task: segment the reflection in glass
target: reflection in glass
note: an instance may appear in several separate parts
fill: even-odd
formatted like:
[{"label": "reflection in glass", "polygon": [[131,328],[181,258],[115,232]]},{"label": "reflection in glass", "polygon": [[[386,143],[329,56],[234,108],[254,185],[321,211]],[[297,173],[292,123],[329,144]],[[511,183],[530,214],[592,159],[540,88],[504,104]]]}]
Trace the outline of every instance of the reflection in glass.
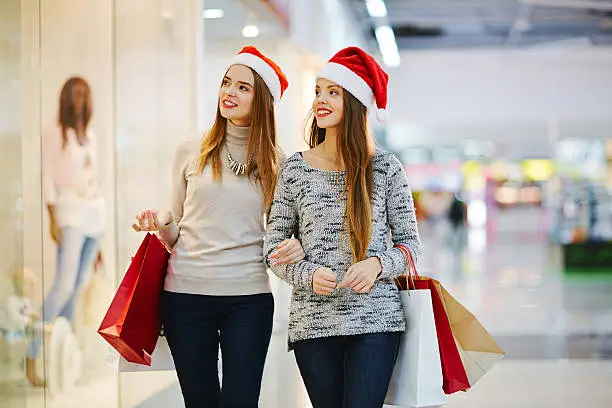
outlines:
[{"label": "reflection in glass", "polygon": [[35,318],[32,305],[32,301],[36,279],[32,272],[24,269],[23,260],[23,218],[22,207],[23,199],[22,176],[20,91],[21,67],[21,5],[19,0],[5,0],[0,7],[0,142],[2,146],[0,162],[0,223],[4,227],[0,241],[0,308],[0,406],[14,408],[25,407],[24,385],[26,384],[23,363],[27,332],[31,329]]}]

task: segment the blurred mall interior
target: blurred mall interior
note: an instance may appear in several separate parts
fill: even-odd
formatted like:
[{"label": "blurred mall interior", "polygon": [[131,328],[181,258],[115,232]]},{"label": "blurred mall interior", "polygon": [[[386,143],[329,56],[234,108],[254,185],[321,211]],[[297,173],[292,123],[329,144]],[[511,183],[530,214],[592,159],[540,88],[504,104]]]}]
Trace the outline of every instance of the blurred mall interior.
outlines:
[{"label": "blurred mall interior", "polygon": [[[0,223],[5,227],[0,249],[0,408],[183,407],[175,372],[118,373],[106,361],[108,346],[95,331],[143,235],[129,228],[138,209],[168,205],[171,153],[182,138],[205,131],[214,119],[219,81],[234,53],[252,43],[280,63],[292,83],[277,109],[277,126],[281,146],[288,155],[306,148],[303,125],[313,99],[315,74],[338,49],[357,44],[375,55],[390,74],[389,123],[370,122],[378,144],[402,159],[414,194],[425,253],[420,274],[435,277],[484,324],[508,355],[468,392],[449,396],[447,407],[528,408],[612,407],[612,0],[0,0],[0,97],[1,179]],[[56,120],[60,90],[66,79],[77,74],[90,83],[94,110],[90,125],[97,137],[99,179],[108,212],[99,248],[103,258],[77,298],[75,326],[54,341],[51,328],[36,326],[36,313],[53,283],[57,253],[42,192],[41,133]],[[270,408],[310,408],[292,353],[286,352],[288,287],[274,277],[275,329],[266,366],[260,407]],[[46,387],[32,387],[25,373],[27,343],[37,328],[44,333],[44,351],[34,364]]]}]

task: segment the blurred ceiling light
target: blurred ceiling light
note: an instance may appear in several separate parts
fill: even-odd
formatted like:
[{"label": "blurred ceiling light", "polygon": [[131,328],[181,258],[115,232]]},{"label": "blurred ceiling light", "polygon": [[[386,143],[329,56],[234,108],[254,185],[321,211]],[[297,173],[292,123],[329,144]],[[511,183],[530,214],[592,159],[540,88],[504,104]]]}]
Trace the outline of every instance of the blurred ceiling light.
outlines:
[{"label": "blurred ceiling light", "polygon": [[247,38],[253,38],[258,36],[259,34],[259,30],[257,26],[253,25],[248,25],[244,27],[242,31],[242,35]]},{"label": "blurred ceiling light", "polygon": [[515,21],[514,25],[515,29],[521,32],[526,32],[531,30],[532,26],[530,22],[527,18],[519,18]]},{"label": "blurred ceiling light", "polygon": [[205,9],[203,13],[203,18],[208,19],[216,19],[223,18],[224,16],[224,11],[221,9],[216,9],[212,8],[214,9]]},{"label": "blurred ceiling light", "polygon": [[389,67],[399,67],[401,62],[399,52],[394,33],[391,27],[387,25],[383,25],[375,28],[375,34],[385,65]]},{"label": "blurred ceiling light", "polygon": [[383,0],[365,0],[366,5],[368,12],[372,18],[387,17],[387,10],[385,4]]}]

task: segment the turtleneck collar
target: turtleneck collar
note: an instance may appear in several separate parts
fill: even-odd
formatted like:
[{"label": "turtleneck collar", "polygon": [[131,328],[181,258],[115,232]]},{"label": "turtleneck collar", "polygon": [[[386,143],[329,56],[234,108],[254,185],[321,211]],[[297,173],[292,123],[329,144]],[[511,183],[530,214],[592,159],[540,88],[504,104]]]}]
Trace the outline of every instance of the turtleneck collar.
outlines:
[{"label": "turtleneck collar", "polygon": [[232,121],[227,120],[226,133],[226,139],[230,144],[234,145],[247,146],[248,142],[250,127],[248,126],[244,127],[240,127],[235,125],[230,122]]}]

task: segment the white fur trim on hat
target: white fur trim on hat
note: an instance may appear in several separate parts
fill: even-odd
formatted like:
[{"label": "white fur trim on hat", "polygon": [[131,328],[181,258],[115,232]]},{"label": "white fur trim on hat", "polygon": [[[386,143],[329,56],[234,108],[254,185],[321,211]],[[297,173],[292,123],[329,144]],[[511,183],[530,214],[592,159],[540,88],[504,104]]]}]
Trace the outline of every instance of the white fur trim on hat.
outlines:
[{"label": "white fur trim on hat", "polygon": [[336,83],[348,91],[364,105],[368,109],[375,105],[374,95],[370,87],[362,78],[345,66],[337,63],[329,62],[321,69],[316,78],[324,78]]},{"label": "white fur trim on hat", "polygon": [[244,65],[256,71],[262,78],[268,87],[273,97],[274,101],[279,101],[281,96],[281,85],[279,77],[275,71],[267,62],[255,55],[248,53],[241,53],[234,56],[231,65]]}]

